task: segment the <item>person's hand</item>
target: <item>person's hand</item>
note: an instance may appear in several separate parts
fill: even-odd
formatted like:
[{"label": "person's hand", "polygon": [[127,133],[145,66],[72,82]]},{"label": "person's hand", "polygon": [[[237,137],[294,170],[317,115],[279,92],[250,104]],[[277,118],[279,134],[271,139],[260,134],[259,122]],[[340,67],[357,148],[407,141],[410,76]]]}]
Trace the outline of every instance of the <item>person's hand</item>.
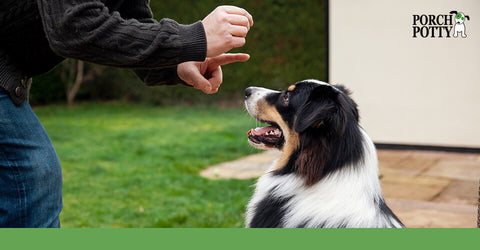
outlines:
[{"label": "person's hand", "polygon": [[211,58],[207,58],[204,62],[185,62],[178,65],[177,69],[177,73],[180,79],[186,83],[193,86],[194,88],[202,90],[205,94],[212,94],[217,92],[219,87],[222,82],[222,74],[221,65],[224,65],[236,62],[242,62],[246,61],[251,57],[247,54],[238,53],[240,54],[223,54],[216,57]]},{"label": "person's hand", "polygon": [[241,8],[233,6],[219,6],[202,20],[206,35],[207,45],[207,57],[216,57],[228,51],[233,48],[243,46],[246,42],[245,38],[253,23],[253,18],[247,11]]}]

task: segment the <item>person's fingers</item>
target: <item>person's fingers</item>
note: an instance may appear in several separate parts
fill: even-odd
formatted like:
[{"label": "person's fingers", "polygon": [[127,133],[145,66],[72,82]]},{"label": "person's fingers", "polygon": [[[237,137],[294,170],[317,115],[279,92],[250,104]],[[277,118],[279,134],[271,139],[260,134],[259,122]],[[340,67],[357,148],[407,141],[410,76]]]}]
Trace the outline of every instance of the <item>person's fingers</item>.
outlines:
[{"label": "person's fingers", "polygon": [[207,58],[206,62],[200,63],[186,62],[178,65],[177,73],[180,78],[186,83],[193,86],[193,87],[202,91],[207,94],[212,94],[217,92],[223,80],[223,76],[221,68],[221,65],[225,65],[230,63],[239,62],[243,62],[249,60],[250,56],[248,54],[240,53],[232,54],[234,53],[228,53],[215,57],[211,58]]},{"label": "person's fingers", "polygon": [[230,43],[233,48],[243,47],[241,46],[245,45],[246,41],[245,37],[240,37],[234,36],[229,39],[231,39]]},{"label": "person's fingers", "polygon": [[212,94],[218,92],[218,90],[220,86],[222,83],[223,76],[222,71],[220,65],[211,72],[211,76],[208,80],[211,86],[211,91],[208,93]]},{"label": "person's fingers", "polygon": [[209,63],[213,67],[224,65],[236,62],[244,62],[250,59],[250,55],[242,53],[226,53],[228,54],[223,54],[219,56],[212,58],[208,59],[210,60]]},{"label": "person's fingers", "polygon": [[248,31],[250,29],[250,25],[249,21],[247,17],[241,15],[237,15],[233,14],[234,15],[229,15],[228,18],[230,20],[228,20],[230,24],[235,25],[246,27]]},{"label": "person's fingers", "polygon": [[247,54],[240,53],[236,54],[223,54],[219,56],[213,58],[209,58],[207,72],[206,72],[209,77],[208,80],[211,86],[211,90],[208,94],[212,94],[217,92],[223,80],[223,74],[220,65],[225,65],[230,63],[247,61],[251,57]]},{"label": "person's fingers", "polygon": [[207,94],[209,94],[212,90],[213,89],[209,81],[202,76],[200,76],[202,77],[197,79],[199,80],[195,81],[194,88],[198,89]]},{"label": "person's fingers", "polygon": [[246,37],[246,36],[248,32],[248,28],[244,26],[232,25],[230,30],[230,34],[234,36],[234,37],[238,37],[242,38]]},{"label": "person's fingers", "polygon": [[212,87],[209,81],[202,75],[200,73],[198,70],[193,70],[195,71],[190,71],[188,74],[188,80],[184,82],[191,85],[195,88],[200,90],[207,94],[211,92],[212,88]]},{"label": "person's fingers", "polygon": [[234,14],[246,16],[249,21],[250,26],[254,26],[252,25],[254,24],[252,15],[251,15],[244,9],[239,7],[233,6],[220,6],[229,14]]}]

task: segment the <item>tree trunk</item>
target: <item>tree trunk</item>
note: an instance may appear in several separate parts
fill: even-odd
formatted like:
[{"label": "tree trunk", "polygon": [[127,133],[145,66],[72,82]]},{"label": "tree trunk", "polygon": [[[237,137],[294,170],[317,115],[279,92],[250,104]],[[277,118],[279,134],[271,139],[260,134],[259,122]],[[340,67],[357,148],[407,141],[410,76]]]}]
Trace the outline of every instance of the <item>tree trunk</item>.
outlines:
[{"label": "tree trunk", "polygon": [[75,97],[80,87],[80,86],[84,80],[84,62],[78,59],[77,63],[76,76],[74,81],[72,87],[67,89],[67,102],[68,106],[73,106]]}]

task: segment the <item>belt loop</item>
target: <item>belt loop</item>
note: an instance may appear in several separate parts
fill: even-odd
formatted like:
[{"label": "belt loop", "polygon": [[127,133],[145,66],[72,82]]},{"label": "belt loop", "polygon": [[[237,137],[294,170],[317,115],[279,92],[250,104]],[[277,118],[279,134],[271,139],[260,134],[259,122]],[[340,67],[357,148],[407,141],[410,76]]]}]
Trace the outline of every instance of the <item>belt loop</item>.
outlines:
[{"label": "belt loop", "polygon": [[32,78],[27,76],[24,76],[25,87],[26,95],[26,100],[29,101],[29,95],[31,87],[32,82]]}]

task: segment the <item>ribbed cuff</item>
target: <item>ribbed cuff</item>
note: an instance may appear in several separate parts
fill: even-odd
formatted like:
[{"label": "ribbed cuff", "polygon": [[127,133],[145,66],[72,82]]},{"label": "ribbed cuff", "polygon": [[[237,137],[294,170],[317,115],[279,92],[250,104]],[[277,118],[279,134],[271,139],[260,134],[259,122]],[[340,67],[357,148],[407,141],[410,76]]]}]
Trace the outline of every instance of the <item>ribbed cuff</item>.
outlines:
[{"label": "ribbed cuff", "polygon": [[183,44],[182,50],[180,54],[180,58],[181,62],[192,61],[203,61],[206,59],[207,49],[207,44],[205,32],[203,25],[200,20],[196,23],[188,25],[184,25],[180,24],[179,27],[179,34],[182,40]]}]

